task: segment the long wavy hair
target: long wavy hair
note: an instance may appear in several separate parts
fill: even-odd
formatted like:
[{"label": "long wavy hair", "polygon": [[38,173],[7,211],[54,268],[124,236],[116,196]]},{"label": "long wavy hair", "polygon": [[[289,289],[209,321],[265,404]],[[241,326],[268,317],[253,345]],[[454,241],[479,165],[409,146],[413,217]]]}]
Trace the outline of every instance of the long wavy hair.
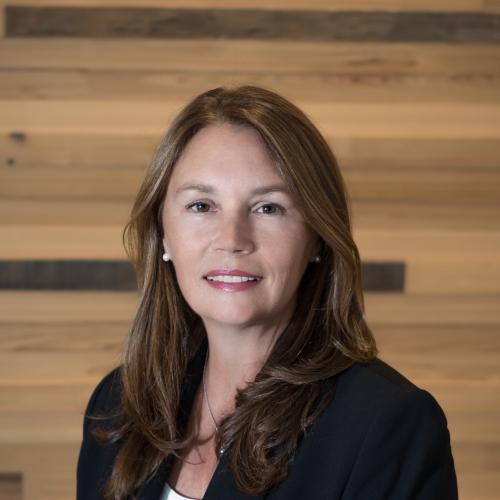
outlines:
[{"label": "long wavy hair", "polygon": [[220,87],[203,93],[195,98],[180,111],[163,137],[145,174],[123,233],[124,246],[136,272],[139,294],[139,305],[124,345],[120,374],[121,388],[120,425],[92,430],[99,442],[122,441],[112,472],[106,483],[105,499],[124,500],[155,473],[165,458],[178,455],[191,439],[177,420],[181,393],[188,366],[206,335],[202,321],[185,300],[178,285],[171,262],[162,262],[162,211],[169,180],[178,159],[191,138],[201,129],[212,124],[228,123],[251,127],[259,133],[277,170],[306,221],[319,237],[321,262],[307,266],[299,286],[296,307],[291,319],[275,343],[265,363],[253,382],[237,393],[235,411],[222,422],[216,437],[216,449],[223,445],[227,450],[229,465],[237,485],[245,493],[253,495],[268,491],[285,478],[300,439],[331,401],[336,375],[355,362],[367,362],[375,358],[378,352],[373,334],[365,321],[360,256],[352,236],[349,199],[335,156],[319,131],[301,110],[279,94],[261,87],[246,85],[233,88]]}]

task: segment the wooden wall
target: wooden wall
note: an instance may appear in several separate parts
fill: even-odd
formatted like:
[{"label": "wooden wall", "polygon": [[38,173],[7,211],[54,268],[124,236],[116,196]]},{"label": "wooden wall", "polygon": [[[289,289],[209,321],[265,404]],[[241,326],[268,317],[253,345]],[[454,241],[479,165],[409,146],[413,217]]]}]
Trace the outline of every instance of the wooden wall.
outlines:
[{"label": "wooden wall", "polygon": [[500,0],[143,0],[2,0],[0,8],[0,499],[57,500],[74,498],[76,460],[81,437],[82,413],[93,386],[119,359],[121,345],[136,306],[136,295],[121,243],[121,231],[144,170],[163,131],[179,108],[197,93],[224,84],[251,83],[272,88],[293,100],[312,117],[334,148],[347,181],[353,204],[355,236],[364,262],[367,316],[378,338],[382,358],[435,395],[447,413],[462,500],[500,499]]}]

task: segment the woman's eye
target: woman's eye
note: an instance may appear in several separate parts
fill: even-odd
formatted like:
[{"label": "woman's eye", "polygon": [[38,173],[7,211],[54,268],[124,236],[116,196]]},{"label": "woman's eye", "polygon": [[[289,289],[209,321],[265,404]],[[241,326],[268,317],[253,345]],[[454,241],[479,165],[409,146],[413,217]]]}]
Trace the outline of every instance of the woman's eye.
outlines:
[{"label": "woman's eye", "polygon": [[265,204],[267,205],[262,205],[259,209],[259,210],[263,208],[265,209],[269,209],[270,207],[271,211],[267,210],[264,213],[267,215],[273,215],[280,214],[284,212],[284,209],[278,205],[274,204]]},{"label": "woman's eye", "polygon": [[[188,209],[193,211],[196,213],[205,212],[208,210],[198,210],[198,207],[209,207],[208,203],[199,201],[197,202],[195,202],[187,206]],[[192,210],[193,207],[197,207],[197,209],[196,210]]]}]

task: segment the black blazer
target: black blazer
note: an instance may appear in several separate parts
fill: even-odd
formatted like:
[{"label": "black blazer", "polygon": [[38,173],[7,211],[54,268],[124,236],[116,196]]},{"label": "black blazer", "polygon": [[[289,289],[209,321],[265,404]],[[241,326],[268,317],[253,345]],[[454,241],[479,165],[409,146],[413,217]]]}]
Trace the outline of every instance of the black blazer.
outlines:
[{"label": "black blazer", "polygon": [[[453,500],[458,498],[457,483],[446,418],[440,406],[429,392],[419,388],[382,360],[378,359],[368,363],[356,363],[338,375],[332,402],[300,442],[287,478],[273,490],[254,498],[239,491],[229,470],[226,456],[222,456],[205,494],[204,500],[240,500],[253,498],[271,500]],[[119,404],[119,368],[115,368],[99,383],[90,397],[84,420],[82,441],[77,470],[77,500],[102,500],[100,491],[110,472],[120,445],[99,446],[89,432],[91,428],[98,421],[87,419],[88,414],[102,414]],[[205,349],[205,344],[191,362],[184,388],[180,412],[187,415],[202,373]],[[167,458],[156,474],[136,492],[138,500],[159,500],[171,462]]]}]

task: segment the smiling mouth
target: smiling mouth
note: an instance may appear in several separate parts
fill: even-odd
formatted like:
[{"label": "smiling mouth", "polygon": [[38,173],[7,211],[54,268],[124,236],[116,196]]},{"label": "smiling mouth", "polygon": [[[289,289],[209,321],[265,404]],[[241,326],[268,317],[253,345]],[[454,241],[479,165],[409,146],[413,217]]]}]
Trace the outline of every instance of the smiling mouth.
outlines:
[{"label": "smiling mouth", "polygon": [[238,276],[222,275],[224,276],[204,276],[203,278],[208,281],[212,282],[231,283],[239,283],[251,281],[259,281],[264,278],[256,276],[254,277]]}]

